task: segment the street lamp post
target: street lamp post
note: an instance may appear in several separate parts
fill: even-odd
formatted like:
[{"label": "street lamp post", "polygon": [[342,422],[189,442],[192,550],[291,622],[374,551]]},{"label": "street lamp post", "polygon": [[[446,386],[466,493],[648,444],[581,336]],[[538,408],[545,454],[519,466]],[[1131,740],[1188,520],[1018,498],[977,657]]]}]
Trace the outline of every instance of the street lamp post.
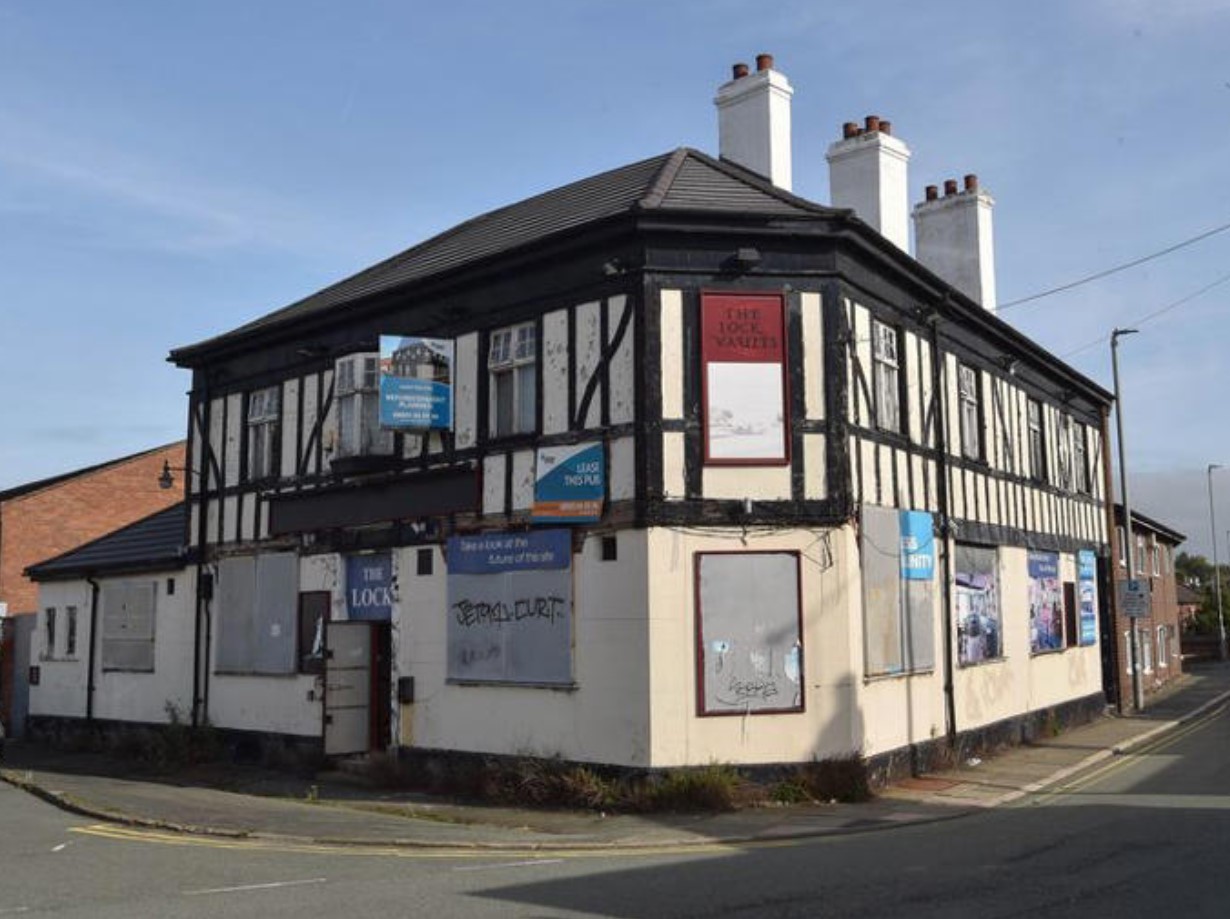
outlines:
[{"label": "street lamp post", "polygon": [[[1112,331],[1111,340],[1112,364],[1116,413],[1120,483],[1122,502],[1128,580],[1136,579],[1136,563],[1129,494],[1123,421],[1123,402],[1121,396],[1117,353],[1119,336],[1133,334],[1139,330],[1117,328]],[[1138,632],[1135,621],[1129,619],[1129,627],[1133,700],[1135,709],[1139,711],[1144,709],[1143,688],[1140,675],[1140,658]]]},{"label": "street lamp post", "polygon": [[1224,617],[1223,615],[1218,554],[1214,496],[1212,483],[1214,470],[1222,468],[1219,464],[1209,464],[1207,470],[1210,518],[1212,535],[1213,572],[1214,591],[1217,615],[1219,638],[1219,655],[1221,660],[1227,660],[1227,644]]}]

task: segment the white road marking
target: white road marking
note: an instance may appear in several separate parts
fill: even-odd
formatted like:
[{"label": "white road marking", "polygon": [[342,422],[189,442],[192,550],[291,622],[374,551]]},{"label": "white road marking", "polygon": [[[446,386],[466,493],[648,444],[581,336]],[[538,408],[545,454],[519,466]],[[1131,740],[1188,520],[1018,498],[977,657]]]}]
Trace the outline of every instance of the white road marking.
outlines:
[{"label": "white road marking", "polygon": [[462,872],[492,870],[526,867],[562,863],[565,859],[557,858],[550,859],[535,859],[513,862],[474,866],[454,867],[454,871]]},{"label": "white road marking", "polygon": [[188,896],[263,890],[322,883],[326,882],[326,877],[309,879],[246,885],[230,887],[182,891],[183,895]]},{"label": "white road marking", "polygon": [[68,843],[62,843],[51,848],[51,852],[56,853],[60,852],[67,848]]}]

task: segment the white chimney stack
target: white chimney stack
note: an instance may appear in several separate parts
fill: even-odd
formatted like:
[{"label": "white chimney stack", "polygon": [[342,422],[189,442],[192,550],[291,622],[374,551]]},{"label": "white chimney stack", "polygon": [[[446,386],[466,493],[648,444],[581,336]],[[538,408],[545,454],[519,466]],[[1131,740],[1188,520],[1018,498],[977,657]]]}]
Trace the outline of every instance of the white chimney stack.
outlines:
[{"label": "white chimney stack", "polygon": [[980,190],[977,175],[965,175],[963,190],[959,191],[956,180],[946,180],[944,187],[944,197],[939,197],[937,186],[927,186],[925,200],[915,206],[913,214],[917,260],[991,312],[997,309],[992,221],[993,200],[987,192]]},{"label": "white chimney stack", "polygon": [[751,74],[746,64],[733,65],[733,79],[719,87],[714,102],[718,109],[720,156],[766,177],[775,185],[789,192],[792,186],[791,131],[791,100],[793,90],[785,76],[773,69],[773,55],[761,54],[756,57],[757,72]]},{"label": "white chimney stack", "polygon": [[908,165],[910,151],[906,144],[892,135],[891,123],[876,116],[867,116],[864,129],[852,121],[843,125],[843,138],[830,146],[826,156],[830,170],[830,199],[833,206],[852,209],[856,215],[903,251],[909,252],[909,220]]}]

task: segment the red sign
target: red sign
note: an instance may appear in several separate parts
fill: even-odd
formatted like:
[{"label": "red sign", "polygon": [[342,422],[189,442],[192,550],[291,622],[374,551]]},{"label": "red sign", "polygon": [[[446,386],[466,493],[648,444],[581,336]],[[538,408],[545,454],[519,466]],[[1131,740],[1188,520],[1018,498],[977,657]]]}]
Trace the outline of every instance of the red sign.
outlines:
[{"label": "red sign", "polygon": [[784,355],[784,335],[782,302],[780,296],[748,294],[710,294],[705,295],[702,306],[702,353],[706,361],[726,362],[781,363]]}]

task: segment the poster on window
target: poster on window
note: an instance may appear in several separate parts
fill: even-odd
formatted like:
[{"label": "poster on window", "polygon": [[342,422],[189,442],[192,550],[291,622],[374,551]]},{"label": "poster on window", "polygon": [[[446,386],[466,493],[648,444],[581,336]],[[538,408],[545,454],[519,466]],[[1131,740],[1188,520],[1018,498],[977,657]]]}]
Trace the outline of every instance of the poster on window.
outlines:
[{"label": "poster on window", "polygon": [[379,420],[382,428],[401,430],[451,429],[453,410],[452,368],[453,364],[453,342],[449,340],[381,335],[380,342]]},{"label": "poster on window", "polygon": [[536,456],[535,493],[531,516],[535,523],[580,523],[597,522],[601,520],[605,490],[605,455],[602,442],[553,447],[539,447]]},{"label": "poster on window", "polygon": [[706,462],[721,464],[785,463],[788,459],[788,430],[786,421],[784,309],[780,295],[711,293],[702,296],[702,355]]},{"label": "poster on window", "polygon": [[1097,627],[1098,607],[1096,557],[1092,550],[1080,550],[1077,555],[1078,569],[1079,642],[1082,647],[1095,644],[1097,640]]},{"label": "poster on window", "polygon": [[1029,583],[1029,613],[1031,644],[1031,652],[1037,653],[1064,648],[1062,586],[1059,576],[1058,554],[1030,551],[1027,560]]},{"label": "poster on window", "polygon": [[546,685],[569,685],[572,681],[572,608],[571,533],[566,529],[451,537],[448,544],[447,678],[454,681]]},{"label": "poster on window", "polygon": [[1002,657],[1002,633],[999,603],[997,569],[997,553],[995,549],[958,544],[955,551],[958,646],[958,658],[961,665],[973,665]]}]

